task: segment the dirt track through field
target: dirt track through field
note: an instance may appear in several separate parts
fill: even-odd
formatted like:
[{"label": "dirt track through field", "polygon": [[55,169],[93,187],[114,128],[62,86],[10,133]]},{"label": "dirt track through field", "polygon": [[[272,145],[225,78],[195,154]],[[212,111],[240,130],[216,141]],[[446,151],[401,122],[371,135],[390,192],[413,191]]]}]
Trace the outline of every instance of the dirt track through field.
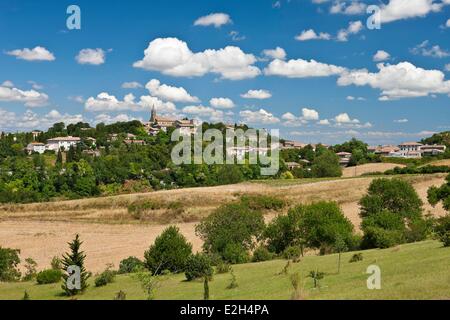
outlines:
[{"label": "dirt track through field", "polygon": [[[39,269],[48,268],[52,257],[64,253],[67,249],[67,243],[78,232],[84,241],[83,248],[87,255],[87,266],[90,271],[97,272],[103,270],[108,263],[113,263],[117,268],[120,260],[129,256],[143,257],[144,252],[168,225],[142,223],[131,221],[125,206],[120,201],[128,202],[141,197],[152,199],[167,199],[183,201],[190,207],[186,209],[199,217],[207,215],[219,205],[236,199],[240,194],[247,193],[269,194],[285,199],[292,205],[320,200],[335,200],[340,204],[345,214],[354,224],[357,229],[360,223],[358,201],[365,193],[373,177],[352,179],[344,179],[303,184],[295,184],[280,186],[268,184],[248,183],[231,186],[166,191],[137,195],[130,195],[107,198],[79,200],[55,203],[24,205],[26,206],[5,206],[0,209],[0,246],[20,249],[22,260],[31,256],[38,264]],[[425,203],[425,212],[438,216],[444,215],[446,211],[440,206],[433,208],[426,202],[426,194],[429,187],[442,185],[445,175],[440,175],[408,177]],[[175,223],[191,243],[195,251],[201,250],[201,240],[194,235],[196,222]],[[107,203],[113,207],[93,208]],[[276,215],[273,211],[267,216],[267,220]]]}]

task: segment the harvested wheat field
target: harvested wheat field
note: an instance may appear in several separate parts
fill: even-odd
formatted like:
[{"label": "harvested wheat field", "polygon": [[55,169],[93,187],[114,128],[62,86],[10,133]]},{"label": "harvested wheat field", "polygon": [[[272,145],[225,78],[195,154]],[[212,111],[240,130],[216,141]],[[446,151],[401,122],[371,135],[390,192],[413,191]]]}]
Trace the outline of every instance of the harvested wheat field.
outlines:
[{"label": "harvested wheat field", "polygon": [[446,159],[442,160],[434,161],[428,164],[428,165],[437,166],[450,166],[450,159]]},{"label": "harvested wheat field", "polygon": [[360,165],[358,166],[345,168],[343,171],[343,177],[356,177],[360,176],[364,174],[373,173],[383,173],[388,170],[394,169],[396,167],[405,167],[405,165],[389,163],[370,163],[368,164]]},{"label": "harvested wheat field", "polygon": [[[220,205],[237,199],[241,194],[264,194],[282,198],[291,206],[300,203],[307,203],[320,200],[333,200],[339,202],[346,216],[358,227],[360,223],[358,201],[365,193],[373,177],[365,177],[314,182],[308,183],[303,180],[293,181],[286,185],[278,185],[273,181],[214,187],[185,189],[101,198],[23,205],[5,205],[0,207],[0,246],[21,249],[22,260],[29,256],[38,263],[39,270],[48,267],[52,257],[66,251],[68,241],[72,239],[76,233],[80,234],[84,243],[83,247],[87,255],[87,266],[90,271],[97,272],[103,270],[107,263],[113,263],[117,267],[120,260],[131,255],[142,257],[144,252],[168,224],[176,224],[191,243],[196,251],[201,249],[201,240],[195,236],[195,224]],[[412,183],[425,203],[425,212],[438,216],[444,215],[445,211],[440,205],[433,209],[426,201],[427,190],[431,186],[438,186],[444,183],[445,174],[436,174],[423,176],[407,176],[401,177]],[[128,212],[128,206],[135,201],[143,199],[161,204],[155,212],[137,219]],[[272,212],[267,215],[268,221],[278,212]]]}]

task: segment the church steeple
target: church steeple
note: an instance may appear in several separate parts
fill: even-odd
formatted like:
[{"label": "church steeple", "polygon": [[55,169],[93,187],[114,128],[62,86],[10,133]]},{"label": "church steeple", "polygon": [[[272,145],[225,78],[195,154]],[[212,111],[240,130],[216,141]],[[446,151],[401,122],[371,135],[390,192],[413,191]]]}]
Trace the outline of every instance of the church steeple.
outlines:
[{"label": "church steeple", "polygon": [[156,121],[157,115],[156,110],[154,104],[152,107],[150,122],[153,123],[157,122]]}]

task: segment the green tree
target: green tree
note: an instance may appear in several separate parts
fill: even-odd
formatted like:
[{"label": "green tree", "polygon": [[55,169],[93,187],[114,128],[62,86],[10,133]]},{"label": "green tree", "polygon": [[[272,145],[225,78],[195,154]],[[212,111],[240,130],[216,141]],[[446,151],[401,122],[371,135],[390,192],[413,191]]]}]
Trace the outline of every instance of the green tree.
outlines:
[{"label": "green tree", "polygon": [[162,234],[156,238],[155,243],[144,253],[145,261],[145,265],[155,276],[165,270],[175,273],[183,272],[185,269],[186,263],[188,259],[192,254],[192,246],[180,232],[178,228],[174,226],[171,226],[164,230]]},{"label": "green tree", "polygon": [[203,247],[206,253],[215,253],[220,255],[224,258],[228,245],[228,251],[236,252],[236,250],[231,250],[231,246],[240,246],[244,252],[254,248],[256,243],[256,239],[261,238],[265,225],[263,216],[261,212],[249,209],[245,204],[233,203],[222,206],[217,209],[200,223],[196,228],[196,233],[204,242]]},{"label": "green tree", "polygon": [[[62,278],[63,278],[62,288],[66,295],[73,296],[82,293],[86,290],[88,286],[87,281],[91,275],[86,270],[84,265],[86,256],[83,251],[80,250],[82,243],[78,234],[72,242],[68,243],[70,251],[63,255],[62,260],[62,266],[64,273]],[[78,267],[80,272],[79,273],[79,279],[75,279],[75,282],[70,282],[70,278],[74,273],[74,267]],[[71,285],[76,284],[73,286]]]},{"label": "green tree", "polygon": [[313,176],[318,178],[325,177],[338,177],[342,176],[342,169],[339,163],[339,158],[336,154],[329,150],[324,150],[321,154],[314,159],[312,166],[312,172]]},{"label": "green tree", "polygon": [[300,226],[301,219],[302,215],[300,210],[289,210],[286,215],[279,215],[270,222],[264,232],[264,236],[267,240],[269,250],[278,254],[282,253],[287,247],[296,246],[303,247],[305,243],[305,237]]},{"label": "green tree", "polygon": [[302,235],[304,234],[306,246],[310,248],[319,249],[322,254],[324,254],[336,251],[336,240],[341,239],[349,247],[355,247],[355,239],[353,233],[353,225],[348,218],[346,218],[338,204],[335,202],[326,202],[322,201],[308,205],[301,205],[291,209],[294,213],[293,214],[299,215],[299,228]]},{"label": "green tree", "polygon": [[433,206],[435,206],[440,202],[442,202],[443,206],[446,210],[450,212],[450,176],[449,174],[446,178],[446,183],[439,187],[434,187],[436,186],[431,187],[428,191],[428,199],[429,203]]},{"label": "green tree", "polygon": [[16,281],[20,279],[21,274],[18,268],[19,263],[20,265],[20,257],[19,259],[20,250],[14,249],[4,248],[0,247],[0,282],[5,281],[3,282],[10,281]]},{"label": "green tree", "polygon": [[379,213],[386,210],[399,215],[404,218],[413,219],[422,217],[422,207],[423,203],[415,190],[410,183],[400,179],[389,179],[383,178],[373,180],[369,187],[368,192],[360,201],[361,210],[360,214],[362,218]]},{"label": "green tree", "polygon": [[410,183],[399,179],[383,179],[374,179],[369,187],[368,192],[360,201],[362,224],[361,226],[364,233],[362,244],[363,248],[387,248],[408,241],[417,241],[422,240],[426,237],[428,229],[422,215],[422,202],[417,193]]}]

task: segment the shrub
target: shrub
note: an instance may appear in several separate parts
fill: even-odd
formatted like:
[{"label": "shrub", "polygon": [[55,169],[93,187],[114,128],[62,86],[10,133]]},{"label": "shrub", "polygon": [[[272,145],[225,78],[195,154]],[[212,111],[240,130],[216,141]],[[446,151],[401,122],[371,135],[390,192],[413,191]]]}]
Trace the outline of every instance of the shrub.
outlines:
[{"label": "shrub", "polygon": [[225,262],[222,262],[218,263],[215,270],[216,274],[224,274],[230,272],[231,268],[230,264],[229,264]]},{"label": "shrub", "polygon": [[187,281],[191,281],[198,278],[202,278],[207,277],[210,279],[213,275],[213,271],[209,257],[204,254],[198,253],[189,257],[186,264],[185,273]]},{"label": "shrub", "polygon": [[324,278],[325,274],[324,272],[321,272],[317,270],[312,270],[314,271],[310,271],[309,276],[309,277],[313,279],[314,288],[320,288],[320,280],[322,280]]},{"label": "shrub", "polygon": [[26,272],[22,280],[25,281],[29,281],[36,277],[37,272],[36,271],[37,264],[32,258],[29,258],[25,259],[25,266]]},{"label": "shrub", "polygon": [[252,261],[253,262],[260,262],[272,260],[274,258],[274,254],[268,250],[265,246],[260,246],[253,252]]},{"label": "shrub", "polygon": [[361,245],[362,249],[379,248],[388,248],[394,246],[398,244],[404,243],[404,232],[399,230],[387,230],[380,227],[370,227],[366,228],[365,227],[363,240]]},{"label": "shrub", "polygon": [[237,243],[230,243],[228,244],[227,244],[223,253],[223,259],[228,262],[232,264],[240,264],[247,263],[250,259],[250,257],[248,251],[241,245]]},{"label": "shrub", "polygon": [[145,253],[145,266],[155,275],[166,269],[173,273],[183,272],[185,268],[187,259],[192,255],[192,246],[180,232],[177,227],[171,226],[164,231],[161,235],[156,238],[155,242]]},{"label": "shrub", "polygon": [[51,269],[57,270],[61,270],[62,269],[62,265],[61,260],[59,257],[55,256],[54,256],[51,261]]},{"label": "shrub", "polygon": [[349,263],[353,263],[361,261],[363,261],[363,254],[361,253],[356,253],[358,254],[353,254],[353,255],[349,261]]},{"label": "shrub", "polygon": [[280,177],[281,179],[286,180],[293,180],[295,178],[293,174],[289,171],[286,171],[282,173]]},{"label": "shrub", "polygon": [[284,201],[280,199],[274,197],[263,195],[243,195],[241,198],[241,202],[249,208],[253,210],[279,210],[281,209],[286,205]]},{"label": "shrub", "polygon": [[126,293],[124,291],[120,290],[121,291],[117,292],[114,298],[114,300],[126,300]]},{"label": "shrub", "polygon": [[128,206],[128,211],[132,216],[133,218],[138,220],[142,218],[142,217],[147,211],[151,211],[161,209],[164,207],[163,203],[156,201],[145,199],[141,199],[143,200],[138,200],[132,203]]},{"label": "shrub", "polygon": [[427,236],[431,233],[432,229],[432,226],[433,222],[429,219],[414,219],[408,223],[408,226],[405,235],[406,240],[408,243],[421,241],[426,240]]},{"label": "shrub", "polygon": [[48,284],[58,283],[61,280],[62,276],[62,271],[60,270],[52,269],[48,269],[42,271],[37,274],[36,280],[39,285]]},{"label": "shrub", "polygon": [[98,287],[105,286],[113,282],[115,278],[116,272],[115,272],[109,268],[108,268],[95,278],[95,286]]},{"label": "shrub", "polygon": [[443,185],[439,187],[432,186],[428,191],[428,200],[431,205],[435,206],[437,203],[442,202],[442,204],[445,210],[450,211],[450,175],[448,175],[446,179],[447,182]]},{"label": "shrub", "polygon": [[227,287],[227,289],[233,289],[238,287],[238,285],[236,277],[234,273],[233,269],[230,270],[231,275],[231,279],[230,283]]},{"label": "shrub", "polygon": [[0,247],[0,281],[16,281],[20,279],[21,274],[17,267],[20,263],[20,259],[19,256],[20,250],[14,249],[4,248]]},{"label": "shrub", "polygon": [[31,299],[27,291],[25,289],[24,294],[22,298],[22,300],[27,301],[27,300],[31,300]]},{"label": "shrub", "polygon": [[248,255],[247,251],[253,249],[258,238],[260,238],[265,227],[264,218],[261,212],[252,210],[242,203],[238,204],[234,203],[220,207],[200,223],[196,228],[196,233],[204,242],[203,247],[205,252],[209,254],[218,253],[224,260],[231,261],[236,261],[234,254],[239,253],[238,256]]},{"label": "shrub", "polygon": [[302,252],[301,253],[301,248],[296,246],[289,246],[291,247],[287,247],[283,252],[283,258],[287,260],[290,260],[297,259],[301,256]]},{"label": "shrub", "polygon": [[121,274],[134,273],[140,271],[144,268],[144,262],[137,258],[132,256],[128,257],[129,258],[124,259],[120,262],[119,267],[118,273]]},{"label": "shrub", "polygon": [[448,215],[437,220],[436,232],[440,241],[443,242],[443,243],[445,247],[449,247],[450,245],[450,215]]}]

